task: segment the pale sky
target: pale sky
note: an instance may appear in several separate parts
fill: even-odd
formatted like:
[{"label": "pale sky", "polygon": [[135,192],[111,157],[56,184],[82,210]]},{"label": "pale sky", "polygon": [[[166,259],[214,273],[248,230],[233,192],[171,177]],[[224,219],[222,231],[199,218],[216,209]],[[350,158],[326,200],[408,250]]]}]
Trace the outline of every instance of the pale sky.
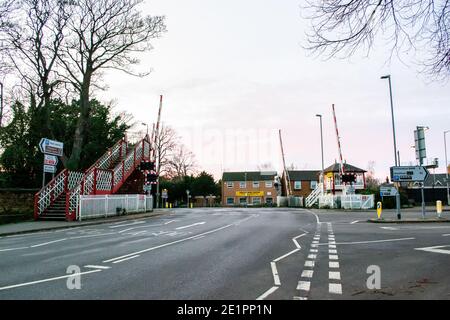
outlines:
[{"label": "pale sky", "polygon": [[142,79],[115,72],[105,75],[105,83],[109,83],[109,90],[98,94],[102,100],[116,100],[118,110],[127,110],[140,122],[155,123],[160,93],[164,95],[163,123],[173,127],[180,135],[184,144],[195,153],[199,167],[220,178],[222,170],[257,170],[259,165],[271,163],[274,170],[282,171],[281,154],[278,139],[278,128],[283,130],[287,165],[293,164],[299,169],[320,169],[321,164],[319,120],[314,116],[318,113],[323,114],[325,155],[325,167],[339,159],[331,106],[335,103],[344,158],[352,164],[367,170],[369,161],[375,161],[375,175],[383,180],[389,173],[389,168],[394,162],[388,82],[379,78],[387,73],[392,75],[397,139],[402,164],[415,163],[413,131],[418,124],[430,127],[426,134],[428,158],[439,158],[441,168],[435,172],[445,172],[443,131],[450,129],[450,91],[448,82],[433,82],[418,73],[413,61],[406,60],[408,67],[395,58],[387,64],[388,51],[380,45],[368,58],[358,55],[349,60],[323,60],[309,56],[303,48],[308,22],[301,17],[301,0],[183,0],[147,0],[143,10],[153,15],[165,15],[168,32],[160,39],[153,42],[155,50],[141,56],[142,60],[139,70],[154,70],[150,76]]}]

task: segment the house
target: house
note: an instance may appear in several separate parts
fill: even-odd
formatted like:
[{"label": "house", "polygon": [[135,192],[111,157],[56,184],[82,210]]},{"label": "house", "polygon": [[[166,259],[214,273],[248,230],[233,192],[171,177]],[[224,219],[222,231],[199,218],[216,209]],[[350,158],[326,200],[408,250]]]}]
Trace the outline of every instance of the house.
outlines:
[{"label": "house", "polygon": [[[346,186],[348,187],[350,184],[342,182],[340,169],[342,165],[339,163],[335,163],[324,170],[324,176],[325,192],[335,194],[341,194]],[[355,191],[360,190],[366,189],[366,179],[365,175],[367,171],[346,163],[344,163],[344,174],[356,175],[356,182],[351,185]]]},{"label": "house", "polygon": [[[319,183],[321,171],[317,170],[287,170],[290,183],[290,187],[292,192],[292,196],[305,198],[309,196],[316,188]],[[283,172],[282,180],[282,191],[283,195],[287,196],[288,192],[286,182],[286,172]]]},{"label": "house", "polygon": [[[430,174],[427,178],[424,183],[424,194],[425,202],[430,204],[434,204],[439,200],[443,202],[443,205],[447,203],[447,176],[444,172],[444,174]],[[421,191],[422,187],[420,182],[416,182],[412,183],[408,183],[406,189],[405,189],[408,195],[408,198],[418,204],[422,202],[421,197]]]},{"label": "house", "polygon": [[267,205],[271,205],[275,204],[278,193],[274,182],[278,172],[224,172],[222,179],[222,206],[245,206],[250,205],[257,206],[266,204]]}]

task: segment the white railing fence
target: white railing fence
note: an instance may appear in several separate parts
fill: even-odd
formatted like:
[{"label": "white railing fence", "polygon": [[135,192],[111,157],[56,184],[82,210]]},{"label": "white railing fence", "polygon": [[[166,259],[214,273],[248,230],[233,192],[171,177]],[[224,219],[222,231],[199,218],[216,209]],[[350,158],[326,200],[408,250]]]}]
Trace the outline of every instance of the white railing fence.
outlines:
[{"label": "white railing fence", "polygon": [[316,204],[319,198],[319,196],[323,195],[323,183],[319,183],[316,188],[306,199],[306,207],[311,207]]},{"label": "white railing fence", "polygon": [[319,208],[329,208],[336,209],[340,208],[345,209],[360,209],[362,210],[373,209],[375,205],[374,195],[324,195],[319,197]]},{"label": "white railing fence", "polygon": [[80,221],[88,219],[121,215],[130,213],[149,212],[153,211],[153,201],[152,196],[140,195],[79,195],[79,204],[77,218]]}]

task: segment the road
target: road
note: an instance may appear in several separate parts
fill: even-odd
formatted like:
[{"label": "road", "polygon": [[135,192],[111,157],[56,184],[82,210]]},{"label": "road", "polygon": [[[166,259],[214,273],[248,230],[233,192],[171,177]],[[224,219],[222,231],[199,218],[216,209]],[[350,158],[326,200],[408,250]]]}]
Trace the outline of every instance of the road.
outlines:
[{"label": "road", "polygon": [[[297,209],[180,209],[166,215],[138,220],[0,238],[0,299],[105,299],[250,300],[379,299],[450,299],[450,224],[418,224],[386,225],[366,223],[373,213],[328,211]],[[381,289],[368,288],[367,282],[374,269],[379,270]]]}]

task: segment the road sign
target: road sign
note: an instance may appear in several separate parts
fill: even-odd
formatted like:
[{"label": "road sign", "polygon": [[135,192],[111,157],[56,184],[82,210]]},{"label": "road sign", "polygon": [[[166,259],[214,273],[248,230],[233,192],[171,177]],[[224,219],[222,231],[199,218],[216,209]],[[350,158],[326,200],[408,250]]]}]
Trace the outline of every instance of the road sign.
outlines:
[{"label": "road sign", "polygon": [[151,192],[152,187],[151,183],[150,185],[144,185],[144,192]]},{"label": "road sign", "polygon": [[45,154],[44,161],[44,165],[53,166],[57,166],[58,162],[58,157],[51,155]]},{"label": "road sign", "polygon": [[40,151],[45,154],[47,154],[61,157],[63,154],[64,145],[62,142],[51,140],[46,138],[42,138],[39,144]]},{"label": "road sign", "polygon": [[163,189],[162,192],[162,199],[168,199],[168,193],[167,189]]},{"label": "road sign", "polygon": [[415,139],[416,160],[421,164],[423,163],[423,159],[427,157],[426,153],[425,138],[425,128],[421,127],[417,127],[417,131],[414,131]]},{"label": "road sign", "polygon": [[44,172],[46,173],[50,173],[54,174],[58,171],[57,170],[55,166],[48,165],[44,165]]},{"label": "road sign", "polygon": [[398,191],[395,187],[391,186],[381,186],[380,189],[380,194],[382,197],[386,197],[395,196],[397,195]]},{"label": "road sign", "polygon": [[424,182],[428,176],[429,174],[428,170],[424,167],[420,166],[408,167],[404,166],[406,167],[392,167],[391,170],[391,178],[393,182]]}]

